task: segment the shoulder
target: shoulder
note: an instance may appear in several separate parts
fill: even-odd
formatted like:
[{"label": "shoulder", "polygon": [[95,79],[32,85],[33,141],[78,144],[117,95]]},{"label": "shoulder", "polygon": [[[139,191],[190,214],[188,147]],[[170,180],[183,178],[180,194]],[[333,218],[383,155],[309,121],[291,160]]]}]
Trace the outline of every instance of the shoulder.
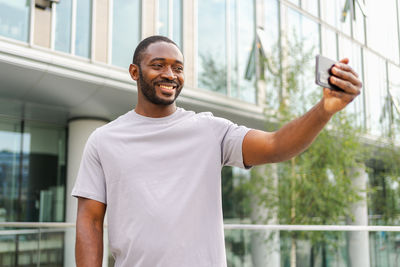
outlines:
[{"label": "shoulder", "polygon": [[96,129],[93,133],[95,135],[99,136],[99,137],[103,136],[103,135],[113,131],[113,130],[122,126],[127,123],[129,119],[128,118],[131,111],[128,112],[120,116],[104,125],[97,128]]}]

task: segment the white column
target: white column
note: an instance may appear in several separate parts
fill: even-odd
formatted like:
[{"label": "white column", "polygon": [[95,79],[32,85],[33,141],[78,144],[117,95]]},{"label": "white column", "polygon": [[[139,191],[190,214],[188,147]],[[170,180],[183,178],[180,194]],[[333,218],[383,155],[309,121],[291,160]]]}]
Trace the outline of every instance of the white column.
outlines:
[{"label": "white column", "polygon": [[[365,226],[368,225],[368,220],[367,199],[366,190],[368,178],[368,174],[366,173],[365,168],[354,168],[352,172],[353,173],[352,186],[355,188],[360,190],[360,195],[363,199],[358,202],[353,204],[351,208],[352,214],[355,220],[348,219],[348,225],[361,225]],[[352,267],[370,267],[369,241],[369,233],[365,231],[361,232],[352,231],[348,233],[348,243],[349,265]]]},{"label": "white column", "polygon": [[[251,250],[253,267],[273,267],[280,266],[280,244],[279,231],[265,230],[260,231],[252,231],[254,232],[251,237]],[[277,209],[267,209],[258,205],[258,199],[254,198],[253,201],[251,218],[253,222],[263,224],[278,224],[277,213]],[[268,182],[272,180],[272,184],[277,188],[278,179],[277,170],[277,164],[262,165],[256,169],[261,178],[264,179]],[[269,193],[265,191],[265,195]]]},{"label": "white column", "polygon": [[[80,119],[71,120],[68,125],[68,146],[67,167],[66,212],[66,222],[76,222],[77,200],[71,196],[72,189],[74,185],[79,168],[84,147],[89,136],[95,129],[107,123],[105,120],[80,118]],[[65,237],[64,260],[64,266],[72,267],[75,266],[75,259],[74,255],[75,245],[75,229],[67,229]],[[105,245],[104,250],[103,266],[108,266],[104,264],[108,253],[108,249]]]}]

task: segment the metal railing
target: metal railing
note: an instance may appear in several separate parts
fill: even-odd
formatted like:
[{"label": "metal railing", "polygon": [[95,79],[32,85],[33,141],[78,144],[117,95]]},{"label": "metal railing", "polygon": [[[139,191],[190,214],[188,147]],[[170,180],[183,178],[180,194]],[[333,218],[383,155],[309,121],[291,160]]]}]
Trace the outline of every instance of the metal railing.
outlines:
[{"label": "metal railing", "polygon": [[[294,256],[299,266],[323,266],[322,262],[328,266],[357,266],[369,267],[361,264],[367,264],[371,267],[400,267],[400,226],[367,226],[345,225],[267,225],[245,224],[225,224],[225,240],[228,265],[233,267],[262,266],[289,266]],[[0,266],[8,267],[15,266],[49,266],[56,267],[60,266],[73,267],[74,261],[75,223],[41,223],[19,222],[0,222]],[[113,258],[108,253],[106,244],[103,266],[113,266]],[[105,241],[107,244],[107,229],[105,225]],[[295,252],[293,257],[293,248]]]}]

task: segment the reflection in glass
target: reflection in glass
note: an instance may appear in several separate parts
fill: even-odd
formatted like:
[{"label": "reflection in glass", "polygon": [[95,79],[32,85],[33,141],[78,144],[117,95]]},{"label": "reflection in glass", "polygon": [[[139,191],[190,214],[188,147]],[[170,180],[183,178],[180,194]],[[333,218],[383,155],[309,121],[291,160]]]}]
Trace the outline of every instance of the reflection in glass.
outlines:
[{"label": "reflection in glass", "polygon": [[299,6],[300,4],[300,0],[288,0],[288,1],[293,3],[294,4]]},{"label": "reflection in glass", "polygon": [[77,0],[76,17],[76,25],[75,48],[75,54],[79,56],[86,57],[88,58],[90,56],[91,40],[91,26],[92,4],[92,0]]},{"label": "reflection in glass", "polygon": [[256,103],[256,97],[255,72],[250,73],[249,69],[254,69],[255,59],[252,59],[253,47],[255,43],[255,27],[254,2],[250,0],[244,1],[219,1],[207,0],[198,3],[198,12],[199,16],[198,29],[198,50],[199,64],[198,69],[199,73],[198,78],[198,83],[199,87],[225,94],[252,103]]},{"label": "reflection in glass", "polygon": [[24,168],[19,168],[21,161],[21,150],[22,140],[20,130],[20,125],[17,121],[5,120],[0,123],[0,221],[16,221],[18,218],[18,214],[17,210],[19,195],[18,189],[21,178],[24,174]]},{"label": "reflection in glass", "polygon": [[[298,75],[300,89],[304,98],[306,104],[304,108],[307,110],[316,102],[310,97],[315,95],[315,92],[319,92],[321,91],[317,85],[315,85],[315,55],[319,53],[320,44],[319,31],[319,25],[312,20],[302,15],[298,12],[288,7],[288,21],[287,26],[289,51],[289,63],[294,61],[299,62],[303,61],[305,56],[308,55],[309,59],[303,63],[303,75]],[[304,110],[299,110],[299,112],[304,112]]]},{"label": "reflection in glass", "polygon": [[63,0],[58,3],[56,7],[56,12],[55,17],[56,15],[55,36],[55,41],[54,46],[55,50],[64,52],[68,53],[70,52],[71,36],[72,11],[72,0]]},{"label": "reflection in glass", "polygon": [[395,1],[372,1],[367,1],[368,6],[368,10],[372,12],[368,12],[367,21],[367,32],[368,44],[371,48],[375,50],[394,61],[398,63],[399,61],[399,42],[398,38],[396,6]]},{"label": "reflection in glass", "polygon": [[318,17],[318,0],[301,0],[301,2],[302,8],[306,10],[315,16]]},{"label": "reflection in glass", "polygon": [[[337,28],[341,31],[350,36],[351,30],[351,13],[347,6],[350,1],[348,0],[339,0],[335,1],[329,0],[321,0],[321,15],[322,19],[333,26]],[[346,12],[342,11],[346,10]]]},{"label": "reflection in glass", "polygon": [[36,123],[23,123],[19,121],[13,121],[2,119],[0,125],[0,221],[26,221],[30,222],[47,221],[51,221],[60,222],[64,220],[64,201],[65,179],[65,128]]},{"label": "reflection in glass", "polygon": [[335,32],[323,26],[321,26],[321,28],[322,54],[323,55],[334,60],[338,60],[337,51],[337,36]]},{"label": "reflection in glass", "polygon": [[364,51],[365,83],[364,90],[366,98],[367,124],[369,130],[371,134],[378,136],[387,134],[389,131],[389,126],[390,122],[387,110],[388,108],[388,96],[387,91],[386,70],[385,61],[381,58],[365,49]]},{"label": "reflection in glass", "polygon": [[[359,74],[359,78],[362,82],[363,80],[362,64],[362,60],[361,47],[360,46],[350,41],[350,39],[340,36],[339,41],[339,59],[345,58],[349,58],[349,65]],[[355,115],[355,126],[365,127],[365,119],[364,98],[364,94],[362,90],[362,94],[355,99],[345,110],[350,113]]]},{"label": "reflection in glass", "polygon": [[[365,42],[365,18],[363,12],[362,12],[358,3],[358,1],[355,2],[357,2],[355,5],[355,17],[353,21],[353,34],[355,39],[364,44]],[[358,0],[360,1],[362,0]]]},{"label": "reflection in glass", "polygon": [[50,229],[46,228],[38,229],[39,228],[31,229],[15,229],[10,227],[9,229],[5,229],[0,233],[0,237],[2,248],[0,251],[0,262],[2,267],[29,266],[46,266],[59,267],[63,266],[65,229]]},{"label": "reflection in glass", "polygon": [[[265,0],[264,3],[264,11],[267,16],[264,16],[265,20],[264,25],[264,31],[265,33],[264,37],[267,43],[263,47],[264,52],[270,57],[277,58],[276,62],[277,64],[276,69],[280,68],[279,64],[279,60],[277,57],[280,51],[279,40],[279,19],[278,12],[279,12],[277,0]],[[266,101],[271,109],[277,110],[279,106],[280,88],[280,84],[274,83],[275,79],[272,76],[277,74],[271,73],[269,69],[265,67],[264,70],[264,77],[266,81]]]},{"label": "reflection in glass", "polygon": [[180,48],[183,48],[182,35],[182,4],[183,6],[182,1],[184,0],[173,0],[173,34],[172,39],[178,44]]},{"label": "reflection in glass", "polygon": [[392,130],[393,135],[398,141],[400,137],[400,69],[399,67],[392,64],[389,64],[389,89],[391,101],[391,107],[393,116],[393,120],[392,122],[394,126]]},{"label": "reflection in glass", "polygon": [[[343,231],[278,231],[279,238],[278,242],[278,250],[271,250],[271,238],[269,234],[271,230],[225,229],[226,247],[226,253],[228,266],[290,266],[292,237],[296,236],[297,241],[296,260],[296,266],[330,266],[351,267],[353,262],[359,262],[361,257],[366,257],[363,253],[355,254],[350,252],[349,247],[350,243],[360,242],[356,237],[367,233],[364,231],[353,231],[349,232]],[[398,240],[399,232],[377,232],[368,232],[370,251],[369,249],[370,262],[370,266],[381,267],[396,267],[396,263],[400,261],[398,254]],[[271,261],[271,254],[277,253],[280,258],[280,265],[268,265]]]},{"label": "reflection in glass", "polygon": [[225,94],[227,93],[227,87],[226,36],[226,4],[224,0],[220,1],[208,0],[198,1],[198,85],[199,87]]},{"label": "reflection in glass", "polygon": [[238,98],[251,103],[256,103],[256,98],[255,75],[251,77],[246,77],[246,70],[250,64],[254,65],[256,61],[251,61],[250,59],[254,44],[255,36],[254,32],[255,28],[254,9],[253,1],[232,1],[230,9],[231,15],[230,23],[231,25],[231,34],[230,38],[231,50],[230,48],[231,56],[231,71],[230,76],[231,96]]},{"label": "reflection in glass", "polygon": [[[158,23],[157,21],[158,34],[165,36],[167,36],[173,40],[178,46],[182,48],[182,42],[181,38],[182,30],[182,0],[159,0],[158,3]],[[169,25],[170,20],[170,16],[172,16],[172,25]],[[172,14],[170,14],[170,3],[172,6]],[[170,27],[172,27],[170,35]]]},{"label": "reflection in glass", "polygon": [[5,0],[0,0],[0,35],[9,38],[15,39],[21,41],[28,42],[29,22],[30,18],[29,14],[30,6],[30,1],[24,0],[15,0],[11,1]]},{"label": "reflection in glass", "polygon": [[169,22],[168,18],[169,4],[169,0],[159,0],[158,3],[158,17],[159,15],[157,27],[158,27],[158,32],[159,34],[164,36],[168,36]]},{"label": "reflection in glass", "polygon": [[140,34],[140,0],[113,0],[113,11],[112,34],[112,64],[118,66],[125,68],[128,68],[132,60],[134,50],[139,42]]}]

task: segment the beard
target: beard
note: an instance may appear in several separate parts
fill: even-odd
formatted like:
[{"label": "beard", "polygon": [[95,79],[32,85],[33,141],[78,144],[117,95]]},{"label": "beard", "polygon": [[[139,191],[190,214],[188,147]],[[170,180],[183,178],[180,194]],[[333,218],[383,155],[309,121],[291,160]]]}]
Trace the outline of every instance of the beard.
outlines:
[{"label": "beard", "polygon": [[[139,68],[139,81],[140,89],[148,101],[156,105],[160,105],[167,106],[173,104],[180,93],[182,89],[182,85],[175,81],[173,81],[166,79],[160,79],[155,81],[151,83],[146,82],[143,74],[141,68]],[[165,83],[173,85],[175,88],[175,93],[174,98],[173,100],[169,100],[163,99],[157,96],[155,88],[155,86],[160,83],[166,84]]]}]

